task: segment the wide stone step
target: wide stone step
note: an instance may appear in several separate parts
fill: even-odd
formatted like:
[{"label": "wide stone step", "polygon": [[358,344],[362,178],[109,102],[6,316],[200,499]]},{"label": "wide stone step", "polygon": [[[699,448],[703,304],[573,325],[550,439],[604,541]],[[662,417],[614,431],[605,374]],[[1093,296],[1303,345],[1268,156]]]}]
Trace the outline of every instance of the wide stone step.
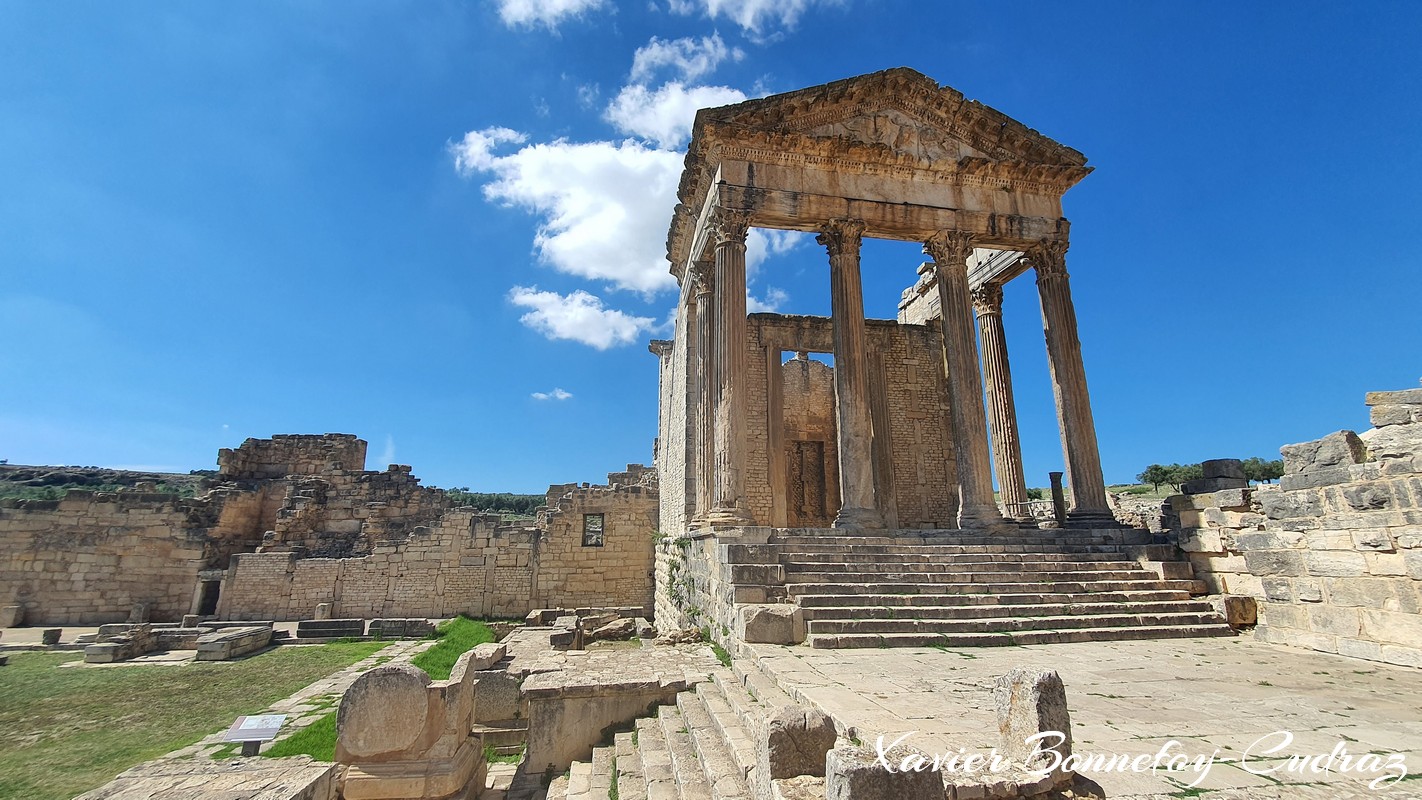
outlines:
[{"label": "wide stone step", "polygon": [[1181,590],[1141,590],[1131,591],[1078,593],[1051,593],[1047,592],[972,594],[941,594],[929,593],[909,595],[898,594],[803,594],[798,596],[797,603],[808,612],[822,608],[842,608],[849,610],[871,607],[958,607],[1058,604],[1179,601],[1189,600],[1192,592]]},{"label": "wide stone step", "polygon": [[948,648],[1062,643],[1231,636],[1234,632],[1225,623],[1206,625],[1112,628],[1096,628],[1061,630],[1044,630],[982,634],[934,634],[912,633],[884,634],[829,634],[810,636],[808,642],[812,647],[825,649],[899,647],[941,647]]},{"label": "wide stone step", "polygon": [[808,634],[929,634],[996,633],[1045,630],[1066,630],[1090,628],[1129,628],[1204,625],[1215,624],[1220,619],[1211,611],[1202,612],[1072,615],[997,617],[978,619],[897,619],[817,620],[807,623]]},{"label": "wide stone step", "polygon": [[833,568],[852,570],[851,574],[881,574],[934,573],[938,572],[960,574],[989,573],[1084,572],[1134,572],[1142,569],[1136,561],[1114,560],[1110,561],[1068,560],[1049,561],[1027,560],[1021,557],[1005,557],[1001,560],[965,560],[935,559],[919,561],[877,561],[873,562],[851,561],[844,562],[822,561],[792,561],[782,562],[787,573],[817,573]]},{"label": "wide stone step", "polygon": [[615,733],[614,746],[616,753],[616,763],[618,794],[618,800],[648,800],[647,779],[641,760],[640,753],[635,743],[636,738],[632,732]]},{"label": "wide stone step", "polygon": [[1052,553],[1035,552],[1019,553],[930,553],[863,552],[843,553],[798,552],[782,554],[779,563],[788,564],[919,564],[1002,563],[1097,562],[1136,563],[1131,559],[1125,559],[1120,553],[1064,551]]},{"label": "wide stone step", "polygon": [[1033,553],[1122,552],[1125,548],[1117,543],[1101,542],[1057,543],[1031,543],[991,542],[985,543],[951,544],[833,544],[799,543],[774,545],[783,554],[811,553],[880,554],[898,553],[949,554]]},{"label": "wide stone step", "polygon": [[610,800],[612,779],[615,771],[616,752],[614,747],[610,746],[595,747],[592,755],[591,768],[587,792],[585,800]]},{"label": "wide stone step", "polygon": [[750,800],[751,793],[747,785],[745,770],[735,757],[722,735],[722,731],[707,710],[701,695],[697,692],[681,692],[677,697],[677,706],[693,743],[705,781],[710,787],[712,800]]},{"label": "wide stone step", "polygon": [[822,584],[865,584],[898,582],[923,584],[1034,583],[1097,581],[1143,581],[1160,580],[1158,575],[1140,568],[1119,570],[1090,570],[1086,569],[1029,571],[1015,568],[997,570],[985,569],[958,572],[954,571],[915,572],[909,571],[879,573],[850,571],[847,567],[843,571],[827,572],[797,572],[785,574],[787,585],[793,592],[795,584],[813,583]]},{"label": "wide stone step", "polygon": [[792,547],[803,546],[816,547],[895,546],[1032,546],[1118,544],[1124,543],[1114,536],[1071,532],[1053,532],[1049,534],[1029,533],[1013,533],[998,535],[967,534],[871,536],[823,536],[777,535],[770,538],[768,543]]},{"label": "wide stone step", "polygon": [[592,774],[592,763],[575,761],[570,766],[566,796],[566,800],[591,800],[592,796],[590,790]]},{"label": "wide stone step", "polygon": [[712,789],[701,767],[692,737],[680,710],[675,706],[661,706],[657,718],[670,755],[671,771],[674,777],[679,797],[683,800],[713,800]]},{"label": "wide stone step", "polygon": [[1213,606],[1207,601],[1187,600],[1156,602],[1076,602],[1011,605],[996,604],[929,606],[880,605],[870,606],[828,606],[803,608],[802,612],[806,621],[835,620],[924,620],[937,619],[960,620],[1022,617],[1081,616],[1105,614],[1180,613],[1213,613]]},{"label": "wide stone step", "polygon": [[790,596],[838,594],[894,595],[957,594],[1067,593],[1076,594],[1147,590],[1173,590],[1196,594],[1204,593],[1202,582],[1191,580],[1161,580],[1148,573],[1143,573],[1143,577],[1135,580],[1115,580],[1004,582],[957,583],[953,582],[874,582],[830,581],[815,583],[790,583],[786,588]]}]

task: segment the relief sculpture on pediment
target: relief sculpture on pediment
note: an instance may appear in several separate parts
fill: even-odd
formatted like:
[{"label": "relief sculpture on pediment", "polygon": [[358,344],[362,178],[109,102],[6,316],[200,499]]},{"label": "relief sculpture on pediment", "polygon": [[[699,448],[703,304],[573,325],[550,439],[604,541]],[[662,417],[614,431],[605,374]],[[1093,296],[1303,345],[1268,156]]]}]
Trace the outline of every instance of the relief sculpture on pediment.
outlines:
[{"label": "relief sculpture on pediment", "polygon": [[898,111],[884,110],[870,115],[850,118],[811,129],[806,133],[816,137],[842,137],[862,142],[881,144],[924,161],[934,162],[946,160],[954,161],[964,156],[979,156],[983,154],[951,137],[942,131],[923,124]]}]

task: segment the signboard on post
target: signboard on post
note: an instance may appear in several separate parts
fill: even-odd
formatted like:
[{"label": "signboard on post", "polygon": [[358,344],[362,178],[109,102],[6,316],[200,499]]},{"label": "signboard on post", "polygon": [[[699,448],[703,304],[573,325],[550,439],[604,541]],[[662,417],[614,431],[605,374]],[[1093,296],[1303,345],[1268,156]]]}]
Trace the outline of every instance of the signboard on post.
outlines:
[{"label": "signboard on post", "polygon": [[241,716],[232,725],[223,736],[224,741],[242,743],[242,756],[256,756],[261,743],[274,739],[287,718],[285,714]]}]

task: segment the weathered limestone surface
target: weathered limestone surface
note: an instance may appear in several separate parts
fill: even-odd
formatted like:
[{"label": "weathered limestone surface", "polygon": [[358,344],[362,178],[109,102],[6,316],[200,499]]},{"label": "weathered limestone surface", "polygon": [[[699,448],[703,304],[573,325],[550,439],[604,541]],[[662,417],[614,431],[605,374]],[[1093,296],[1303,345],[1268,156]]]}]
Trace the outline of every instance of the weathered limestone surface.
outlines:
[{"label": "weathered limestone surface", "polygon": [[341,791],[344,800],[438,800],[475,795],[484,784],[486,762],[478,739],[469,735],[474,722],[478,673],[468,668],[474,656],[472,651],[459,657],[448,680],[432,682],[423,671],[408,665],[387,665],[374,668],[357,678],[343,695],[337,716],[336,762],[348,766]]},{"label": "weathered limestone surface", "polygon": [[[1004,755],[1035,770],[1044,764],[1049,756],[1039,751],[1051,749],[1064,758],[1072,753],[1071,723],[1064,686],[1058,674],[1052,669],[1034,666],[1014,668],[997,680],[993,694]],[[1039,745],[1031,738],[1043,733],[1061,733],[1063,738],[1045,740]],[[1031,759],[1036,752],[1036,760]]]},{"label": "weathered limestone surface", "polygon": [[[943,777],[938,771],[886,770],[880,762],[877,753],[868,748],[851,745],[842,745],[830,750],[826,758],[825,775],[825,800],[943,800],[945,793]],[[900,746],[888,750],[884,758],[892,764],[902,764],[904,759],[915,754],[908,748]]]},{"label": "weathered limestone surface", "polygon": [[258,758],[221,761],[202,759],[170,759],[151,761],[125,771],[104,786],[81,795],[76,800],[251,800],[334,800],[338,797],[336,777],[337,765],[313,761],[308,755],[277,759]]},{"label": "weathered limestone surface", "polygon": [[749,604],[740,606],[738,610],[736,631],[738,640],[749,643],[760,643],[790,645],[800,644],[805,640],[806,632],[802,608],[792,603],[777,604]]},{"label": "weathered limestone surface", "polygon": [[[1314,441],[1283,447],[1286,473],[1279,484],[1172,497],[1170,521],[1197,574],[1215,593],[1257,600],[1259,639],[1407,666],[1422,666],[1422,391],[1369,393],[1376,427],[1360,435],[1343,430]],[[1251,609],[1239,604],[1234,611],[1238,624],[1245,624]]]},{"label": "weathered limestone surface", "polygon": [[196,661],[217,661],[230,660],[262,649],[270,644],[273,630],[270,626],[251,626],[247,627],[224,628],[202,636],[197,640]]},{"label": "weathered limestone surface", "polygon": [[833,720],[820,711],[807,707],[788,705],[774,710],[765,722],[764,734],[757,743],[759,779],[780,779],[801,776],[825,776],[826,755],[834,747],[837,736]]}]

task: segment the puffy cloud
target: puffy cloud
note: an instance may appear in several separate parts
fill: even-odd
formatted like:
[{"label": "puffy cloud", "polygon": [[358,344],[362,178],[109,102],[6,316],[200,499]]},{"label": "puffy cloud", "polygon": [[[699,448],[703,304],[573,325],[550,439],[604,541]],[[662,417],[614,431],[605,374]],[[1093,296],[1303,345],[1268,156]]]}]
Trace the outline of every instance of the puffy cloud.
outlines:
[{"label": "puffy cloud", "polygon": [[809,238],[809,234],[798,231],[751,228],[748,233],[746,244],[746,257],[748,272],[753,276],[760,264],[772,257],[787,253]]},{"label": "puffy cloud", "polygon": [[550,339],[562,339],[580,342],[601,350],[635,342],[643,332],[651,330],[657,325],[652,318],[633,316],[618,310],[606,308],[600,298],[581,290],[565,295],[550,291],[541,291],[534,287],[515,286],[508,297],[515,305],[531,309],[519,318],[522,323]]},{"label": "puffy cloud", "polygon": [[718,34],[698,39],[689,37],[672,40],[663,40],[654,36],[648,43],[635,52],[630,75],[631,83],[648,83],[660,69],[669,67],[675,69],[682,80],[693,81],[712,72],[725,60],[739,61],[745,56],[744,52],[738,48],[728,47]]},{"label": "puffy cloud", "polygon": [[785,291],[775,287],[768,287],[763,300],[748,294],[747,299],[747,313],[760,313],[765,312],[774,313],[779,311],[781,306],[789,299],[789,295]]},{"label": "puffy cloud", "polygon": [[744,101],[748,97],[739,90],[722,86],[687,86],[677,81],[671,81],[654,90],[642,84],[631,84],[624,87],[606,110],[604,117],[620,131],[654,142],[661,148],[668,149],[681,147],[689,140],[696,111],[701,108],[725,105]]},{"label": "puffy cloud", "polygon": [[536,25],[541,25],[553,31],[565,19],[580,16],[586,12],[601,8],[606,4],[604,0],[497,0],[500,17],[507,26],[530,28]]},{"label": "puffy cloud", "polygon": [[667,0],[670,11],[685,15],[700,13],[712,19],[724,16],[733,21],[747,32],[758,35],[766,33],[771,27],[794,28],[801,16],[813,5],[838,4],[838,0]]},{"label": "puffy cloud", "polygon": [[572,393],[566,391],[561,388],[555,388],[550,392],[535,392],[531,393],[531,397],[537,400],[542,401],[554,400],[557,401],[564,401],[573,397]]},{"label": "puffy cloud", "polygon": [[483,188],[487,198],[528,209],[542,218],[533,243],[542,259],[560,272],[609,283],[615,287],[648,295],[676,286],[665,257],[665,234],[684,157],[677,153],[653,148],[634,141],[573,143],[564,140],[523,146],[509,155],[495,155],[491,148],[500,143],[523,143],[523,135],[500,127],[471,132],[452,148],[457,167],[466,175],[476,172],[492,173],[494,180]]}]

